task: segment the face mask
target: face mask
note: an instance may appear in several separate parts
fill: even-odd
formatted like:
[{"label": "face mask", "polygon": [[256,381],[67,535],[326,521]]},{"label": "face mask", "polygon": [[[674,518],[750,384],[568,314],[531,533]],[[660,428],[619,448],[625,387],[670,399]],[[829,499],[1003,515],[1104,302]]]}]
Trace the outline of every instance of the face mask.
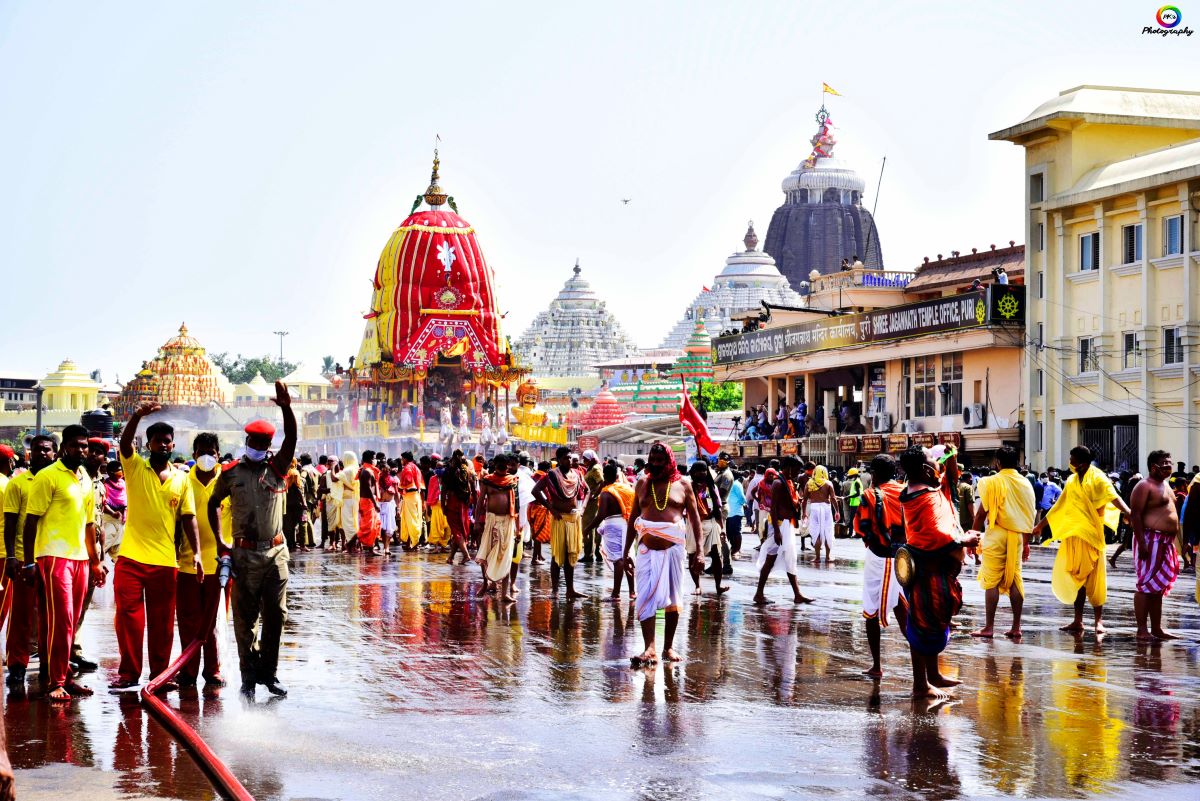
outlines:
[{"label": "face mask", "polygon": [[212,471],[216,466],[218,462],[217,457],[210,455],[201,455],[196,460],[197,467],[206,472]]},{"label": "face mask", "polygon": [[268,452],[267,450],[258,450],[247,447],[245,453],[246,458],[253,462],[262,462],[267,458]]}]

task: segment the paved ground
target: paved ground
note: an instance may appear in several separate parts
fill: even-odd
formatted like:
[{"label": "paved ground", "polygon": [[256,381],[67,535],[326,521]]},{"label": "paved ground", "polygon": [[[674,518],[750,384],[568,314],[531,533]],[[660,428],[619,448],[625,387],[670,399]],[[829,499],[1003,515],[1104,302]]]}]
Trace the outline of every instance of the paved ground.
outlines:
[{"label": "paved ground", "polygon": [[[628,657],[641,649],[631,607],[602,602],[607,575],[601,566],[585,569],[587,600],[571,605],[550,600],[548,571],[522,572],[520,601],[509,613],[476,600],[478,569],[446,566],[429,555],[388,560],[307,553],[295,559],[281,677],[292,693],[281,702],[242,703],[233,688],[216,698],[194,693],[173,699],[258,799],[622,799],[929,798],[1194,798],[1200,779],[1200,614],[1188,574],[1167,602],[1167,622],[1186,639],[1166,645],[1138,646],[1132,636],[1132,580],[1129,556],[1110,578],[1109,637],[1075,639],[1058,631],[1065,611],[1050,594],[1047,574],[1054,552],[1037,549],[1026,571],[1027,613],[1024,643],[972,641],[965,633],[982,618],[982,597],[971,570],[963,572],[967,606],[942,664],[964,681],[951,704],[919,712],[908,699],[906,651],[894,626],[883,634],[887,676],[878,684],[860,676],[867,649],[860,612],[861,544],[842,541],[833,566],[801,567],[801,584],[818,602],[800,609],[781,603],[762,612],[748,603],[753,591],[750,562],[737,562],[736,586],[724,602],[707,595],[688,603],[680,629],[681,666],[645,672],[628,668]],[[102,693],[64,709],[9,694],[4,715],[22,799],[213,798],[213,791],[190,759],[135,702]],[[105,658],[91,685],[100,689],[116,672],[110,593],[102,593],[86,624],[85,646]],[[768,592],[781,602],[787,597],[782,581],[773,580]]]}]

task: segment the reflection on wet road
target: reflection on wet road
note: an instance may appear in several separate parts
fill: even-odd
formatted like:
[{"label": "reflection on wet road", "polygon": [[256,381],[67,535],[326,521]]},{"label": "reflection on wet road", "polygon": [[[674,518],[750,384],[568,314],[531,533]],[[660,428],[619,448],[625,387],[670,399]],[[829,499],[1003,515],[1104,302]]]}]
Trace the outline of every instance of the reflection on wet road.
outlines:
[{"label": "reflection on wet road", "polygon": [[[1165,605],[1165,623],[1186,636],[1180,643],[1139,647],[1132,638],[1132,578],[1128,559],[1110,578],[1109,636],[1099,644],[1090,633],[1079,641],[1057,630],[1066,611],[1052,597],[1047,579],[1053,551],[1037,551],[1026,569],[1027,599],[1024,643],[972,641],[965,633],[982,619],[982,597],[970,568],[962,575],[967,604],[942,665],[963,682],[949,705],[921,712],[905,696],[911,682],[901,635],[893,627],[884,632],[885,678],[877,684],[860,676],[869,659],[860,612],[861,544],[839,541],[836,566],[800,568],[801,585],[818,603],[798,609],[788,605],[782,580],[767,585],[779,604],[761,611],[748,603],[753,592],[750,562],[737,562],[736,588],[723,603],[707,595],[686,605],[677,644],[687,661],[669,670],[631,671],[627,659],[642,649],[632,605],[603,602],[608,576],[602,567],[585,568],[587,600],[572,606],[550,598],[548,570],[522,568],[519,603],[507,609],[477,598],[480,571],[423,555],[384,560],[307,553],[294,561],[280,676],[292,694],[279,703],[242,704],[233,686],[217,698],[195,693],[170,696],[257,799],[465,799],[469,798],[628,799],[908,798],[1025,797],[1187,797],[1200,781],[1200,619],[1187,574]],[[10,694],[4,715],[22,797],[55,799],[125,797],[208,799],[215,794],[191,760],[135,702],[102,693],[64,708]],[[101,655],[102,671],[85,682],[102,691],[116,667],[110,593],[100,593],[82,636],[88,653]],[[236,680],[236,655],[227,636],[227,676]],[[998,621],[1008,625],[1005,600]]]}]

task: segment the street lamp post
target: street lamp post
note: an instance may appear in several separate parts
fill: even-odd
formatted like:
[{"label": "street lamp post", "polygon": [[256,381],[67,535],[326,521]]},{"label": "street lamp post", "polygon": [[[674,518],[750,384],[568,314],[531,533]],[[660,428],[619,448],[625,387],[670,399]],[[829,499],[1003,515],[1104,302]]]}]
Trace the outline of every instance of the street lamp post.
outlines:
[{"label": "street lamp post", "polygon": [[273,333],[280,338],[280,349],[279,364],[282,377],[284,367],[283,348],[283,344],[284,338],[290,333],[286,331],[274,331]]}]

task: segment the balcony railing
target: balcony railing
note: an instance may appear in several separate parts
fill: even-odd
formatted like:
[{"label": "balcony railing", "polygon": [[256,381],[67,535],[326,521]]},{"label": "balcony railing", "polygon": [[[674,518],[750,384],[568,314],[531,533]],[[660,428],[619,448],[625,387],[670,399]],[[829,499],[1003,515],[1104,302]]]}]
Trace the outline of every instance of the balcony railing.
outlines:
[{"label": "balcony railing", "polygon": [[349,422],[313,425],[305,425],[301,427],[301,437],[304,441],[365,437],[389,438],[389,423],[385,420],[361,422],[355,427]]},{"label": "balcony railing", "polygon": [[829,274],[820,276],[811,283],[811,293],[815,294],[824,291],[840,289],[861,288],[904,289],[915,276],[913,272],[874,270],[863,268]]}]

